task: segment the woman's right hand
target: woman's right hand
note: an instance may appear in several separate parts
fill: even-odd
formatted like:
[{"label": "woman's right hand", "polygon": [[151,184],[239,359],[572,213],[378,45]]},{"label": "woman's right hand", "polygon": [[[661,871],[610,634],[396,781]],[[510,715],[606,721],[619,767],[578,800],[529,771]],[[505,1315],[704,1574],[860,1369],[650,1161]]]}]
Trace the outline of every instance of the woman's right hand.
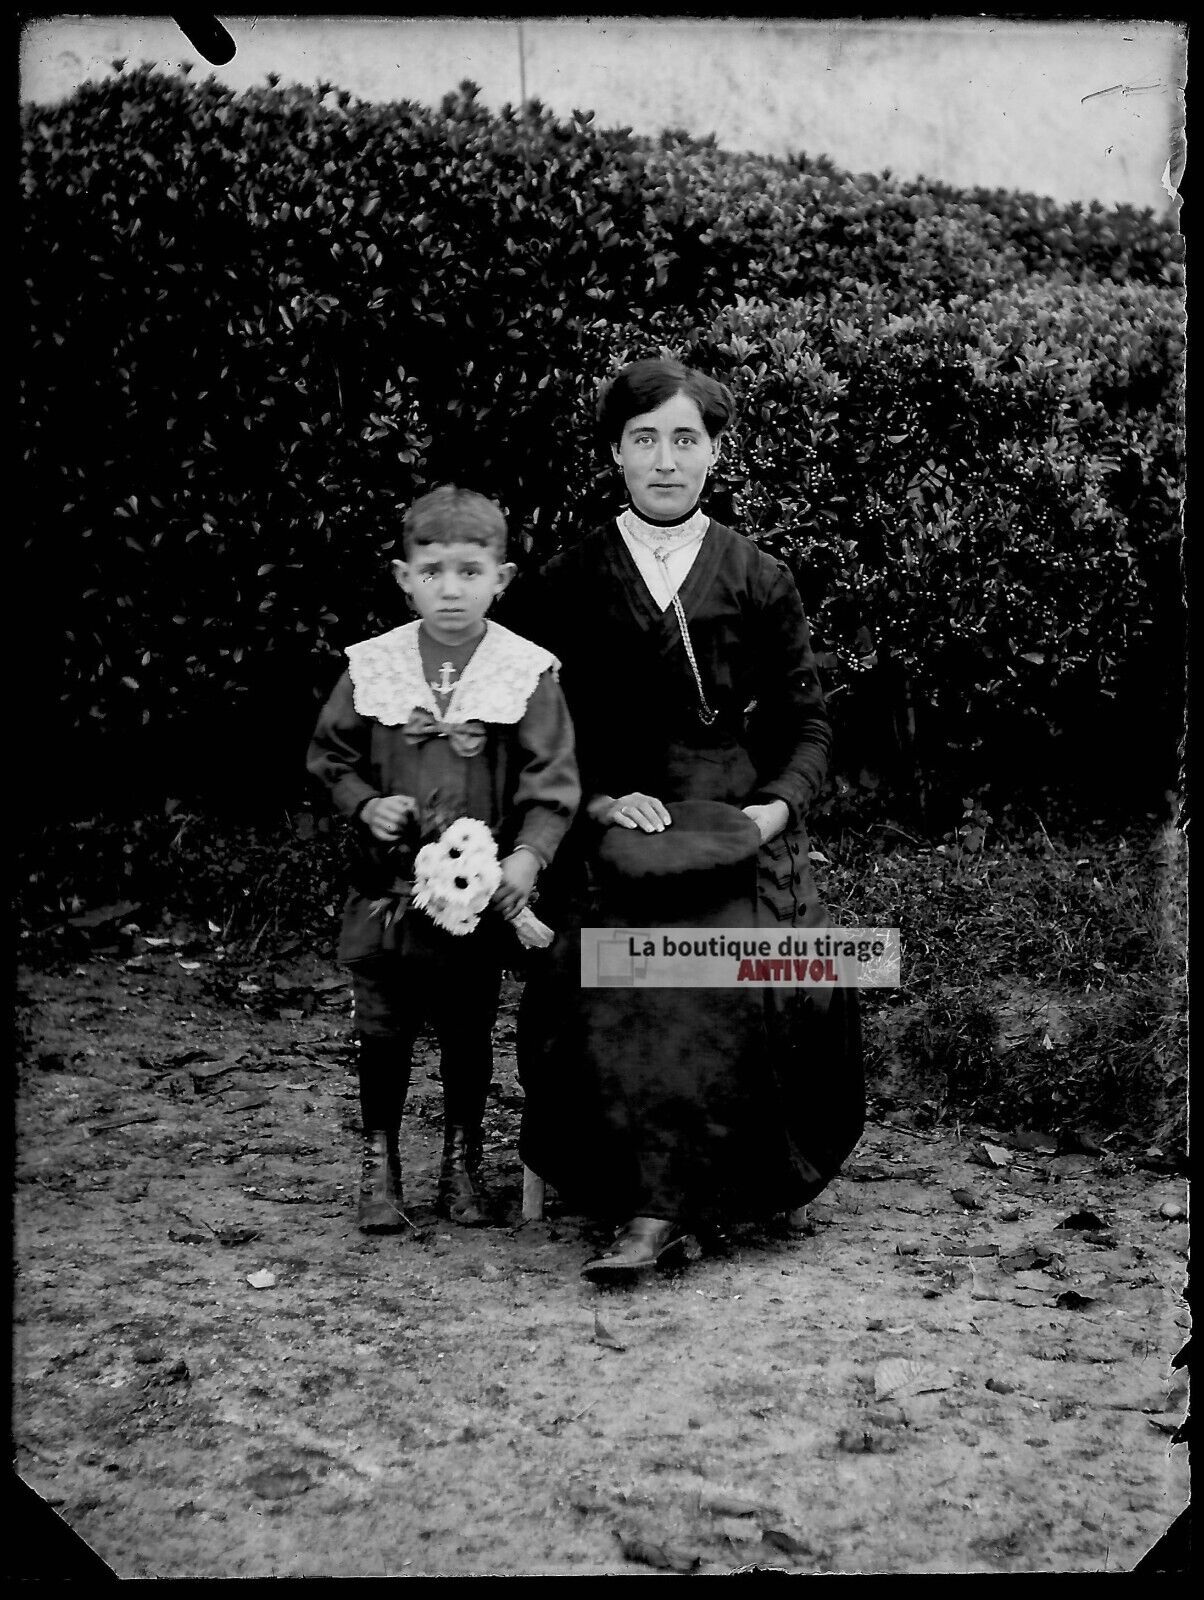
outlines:
[{"label": "woman's right hand", "polygon": [[590,816],[603,826],[620,826],[629,829],[637,829],[650,833],[659,832],[671,824],[670,814],[660,800],[640,792],[632,792],[619,797],[599,796],[588,807]]}]

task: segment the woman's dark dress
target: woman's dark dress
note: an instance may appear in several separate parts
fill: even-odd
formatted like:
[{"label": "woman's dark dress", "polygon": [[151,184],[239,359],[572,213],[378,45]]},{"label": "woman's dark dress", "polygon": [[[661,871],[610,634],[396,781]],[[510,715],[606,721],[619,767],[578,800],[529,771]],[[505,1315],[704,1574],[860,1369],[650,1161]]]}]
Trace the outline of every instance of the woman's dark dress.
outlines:
[{"label": "woman's dark dress", "polygon": [[651,925],[598,866],[596,849],[604,831],[582,811],[541,887],[540,915],[559,931],[555,946],[532,966],[519,1014],[518,1058],[525,1103],[519,1153],[575,1209],[600,1216],[754,1216],[802,1205],[828,1183],[861,1134],[865,1105],[855,991],[582,991],[579,974],[580,926],[631,925],[818,927],[829,922],[811,871],[803,818],[825,775],[830,730],[800,599],[788,570],[737,533],[712,521],[679,593],[708,703],[719,717],[707,728],[674,610],[659,611],[613,522],[554,559],[516,600],[513,625],[560,657],[561,682],[573,720],[584,796],[642,791],[663,801],[718,800],[740,806],[782,798],[791,812],[786,832],[761,847],[745,893],[718,874],[712,898],[674,899],[670,879]]}]

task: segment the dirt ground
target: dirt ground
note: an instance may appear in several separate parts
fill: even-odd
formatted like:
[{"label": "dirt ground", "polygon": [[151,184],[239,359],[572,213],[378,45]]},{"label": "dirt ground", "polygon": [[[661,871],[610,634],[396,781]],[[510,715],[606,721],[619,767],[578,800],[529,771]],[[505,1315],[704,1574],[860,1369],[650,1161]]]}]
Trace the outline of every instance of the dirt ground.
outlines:
[{"label": "dirt ground", "polygon": [[1183,1376],[1169,1365],[1186,1336],[1185,1261],[1185,1184],[1110,1154],[1058,1154],[988,1128],[919,1129],[904,1111],[879,1111],[843,1174],[811,1209],[808,1229],[750,1228],[698,1242],[686,1263],[635,1288],[598,1290],[577,1276],[598,1235],[549,1199],[545,1221],[522,1223],[512,1002],[501,1016],[486,1160],[498,1225],[462,1231],[432,1213],[441,1104],[434,1060],[420,1056],[402,1137],[411,1233],[370,1241],[353,1226],[357,1118],[345,984],[332,967],[313,960],[213,984],[220,959],[176,936],[19,973],[13,1423],[17,1471],[120,1577],[724,1573],[744,1568],[853,1573],[1129,1571],[1188,1501],[1186,1449],[1170,1443],[1187,1403]]}]

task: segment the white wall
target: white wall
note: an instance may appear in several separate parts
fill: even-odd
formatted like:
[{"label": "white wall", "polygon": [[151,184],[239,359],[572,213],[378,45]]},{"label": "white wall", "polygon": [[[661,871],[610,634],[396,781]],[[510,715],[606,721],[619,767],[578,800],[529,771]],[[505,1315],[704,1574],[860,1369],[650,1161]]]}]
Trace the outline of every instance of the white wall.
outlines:
[{"label": "white wall", "polygon": [[306,84],[326,79],[364,99],[433,101],[468,76],[491,108],[536,95],[558,111],[593,108],[601,124],[651,133],[676,125],[715,135],[726,148],[829,155],[841,167],[1028,190],[1066,201],[1128,202],[1161,210],[1172,204],[1163,180],[1181,166],[1185,29],[1180,22],[1075,20],[1052,23],[973,18],[863,20],[574,18],[522,20],[305,16],[221,18],[238,45],[234,60],[222,69],[207,66],[170,18],[59,17],[26,24],[20,58],[21,99],[43,102],[66,96],[83,80],[109,74],[115,57],[171,69],[187,59],[238,89],[262,82],[269,71]]}]

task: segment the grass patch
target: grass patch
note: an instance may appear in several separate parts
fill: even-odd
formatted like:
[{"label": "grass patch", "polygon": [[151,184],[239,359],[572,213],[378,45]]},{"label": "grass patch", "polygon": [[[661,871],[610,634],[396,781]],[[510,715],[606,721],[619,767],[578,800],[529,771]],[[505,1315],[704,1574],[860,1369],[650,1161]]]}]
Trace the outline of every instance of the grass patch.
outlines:
[{"label": "grass patch", "polygon": [[933,1120],[973,1116],[1006,1127],[1041,1127],[1068,1142],[1125,1133],[1156,1146],[1176,1164],[1185,1160],[1187,1124],[1186,848],[1180,830],[1151,816],[1125,834],[1105,830],[1053,837],[1033,818],[996,828],[988,814],[969,807],[960,827],[931,842],[908,836],[889,824],[817,838],[818,868],[835,923],[901,929],[903,982],[900,990],[863,993],[870,1084],[886,1094],[919,1101]]},{"label": "grass patch", "polygon": [[[835,925],[899,927],[902,939],[903,983],[899,989],[863,993],[868,1074],[875,1093],[910,1103],[932,1121],[971,1116],[1004,1127],[1037,1127],[1074,1140],[1130,1135],[1180,1163],[1186,1154],[1187,1026],[1186,945],[1186,847],[1178,828],[1150,816],[1124,833],[1104,829],[1051,836],[1035,817],[996,824],[986,813],[969,807],[959,827],[934,840],[918,839],[888,822],[856,828],[820,821],[814,840],[816,868]],[[51,962],[78,951],[70,942],[71,918],[109,903],[134,901],[132,920],[145,932],[168,926],[225,951],[226,970],[298,949],[333,954],[345,882],[344,831],[306,810],[249,823],[177,808],[139,818],[57,825],[27,836],[19,852],[17,910],[21,953],[30,962]]]}]

